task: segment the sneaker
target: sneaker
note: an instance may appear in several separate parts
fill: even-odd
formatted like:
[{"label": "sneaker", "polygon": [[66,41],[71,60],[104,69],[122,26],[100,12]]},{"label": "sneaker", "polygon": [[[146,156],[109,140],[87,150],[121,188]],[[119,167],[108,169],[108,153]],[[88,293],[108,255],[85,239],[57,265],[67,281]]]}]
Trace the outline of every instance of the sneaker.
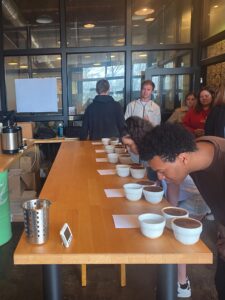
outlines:
[{"label": "sneaker", "polygon": [[184,284],[180,284],[178,281],[177,286],[177,297],[182,298],[187,298],[191,297],[191,288],[189,279],[187,277],[186,283]]}]

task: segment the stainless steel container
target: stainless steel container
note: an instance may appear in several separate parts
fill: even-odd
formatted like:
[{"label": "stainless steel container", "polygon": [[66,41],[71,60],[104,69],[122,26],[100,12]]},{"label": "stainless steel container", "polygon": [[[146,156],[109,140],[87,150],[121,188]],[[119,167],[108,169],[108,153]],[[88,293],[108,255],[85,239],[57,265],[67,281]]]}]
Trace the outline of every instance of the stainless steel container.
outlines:
[{"label": "stainless steel container", "polygon": [[22,132],[22,128],[20,126],[16,126],[17,130],[18,145],[18,148],[21,149],[23,148],[23,141]]},{"label": "stainless steel container", "polygon": [[34,200],[30,200],[23,203],[24,223],[25,227],[25,231],[28,242],[32,243],[33,244],[41,244],[45,243],[48,239],[49,233],[49,208],[51,203],[49,200],[33,199]]},{"label": "stainless steel container", "polygon": [[19,151],[18,142],[18,131],[16,127],[14,126],[5,126],[7,127],[3,127],[2,132],[1,147],[2,145],[2,152],[6,154],[13,154],[18,152]]}]

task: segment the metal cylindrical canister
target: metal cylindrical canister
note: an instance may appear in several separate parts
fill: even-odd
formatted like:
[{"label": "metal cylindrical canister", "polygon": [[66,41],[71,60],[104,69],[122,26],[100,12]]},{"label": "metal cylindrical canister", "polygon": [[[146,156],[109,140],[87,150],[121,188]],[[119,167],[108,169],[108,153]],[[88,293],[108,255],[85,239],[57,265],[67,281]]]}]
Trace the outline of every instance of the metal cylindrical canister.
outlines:
[{"label": "metal cylindrical canister", "polygon": [[1,139],[2,147],[2,152],[8,154],[13,154],[18,152],[19,151],[18,144],[17,128],[13,126],[6,126],[8,127],[3,127],[2,132],[2,141]]},{"label": "metal cylindrical canister", "polygon": [[41,244],[45,243],[48,239],[49,233],[49,208],[51,203],[49,200],[33,199],[34,200],[29,200],[23,203],[24,223],[25,227],[25,231],[28,242],[32,243],[33,244]]}]

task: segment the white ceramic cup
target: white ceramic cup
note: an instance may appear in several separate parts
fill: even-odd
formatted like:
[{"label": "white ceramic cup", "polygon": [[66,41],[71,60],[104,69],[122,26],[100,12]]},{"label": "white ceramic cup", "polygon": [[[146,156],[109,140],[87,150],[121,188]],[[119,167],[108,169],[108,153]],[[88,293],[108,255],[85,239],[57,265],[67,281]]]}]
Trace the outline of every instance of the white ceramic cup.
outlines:
[{"label": "white ceramic cup", "polygon": [[118,154],[114,153],[108,153],[107,157],[108,155],[108,161],[111,163],[117,163],[118,161]]},{"label": "white ceramic cup", "polygon": [[140,229],[143,235],[152,239],[160,237],[162,235],[165,225],[166,222],[164,217],[162,215],[151,213],[147,213],[145,214],[139,215],[138,219],[140,224]]},{"label": "white ceramic cup", "polygon": [[117,166],[116,164],[116,169],[117,175],[121,177],[125,177],[129,176],[130,172],[130,166],[128,165],[122,164],[118,164]]},{"label": "white ceramic cup", "polygon": [[133,201],[137,201],[141,199],[142,193],[142,186],[138,184],[132,183],[128,183],[123,185],[125,196],[128,200]]},{"label": "white ceramic cup", "polygon": [[112,145],[106,145],[105,148],[106,152],[109,153],[113,153],[114,151],[114,146]]},{"label": "white ceramic cup", "polygon": [[103,138],[101,139],[103,144],[104,145],[106,145],[104,146],[109,145],[110,139],[111,138]]},{"label": "white ceramic cup", "polygon": [[[177,240],[183,244],[187,245],[191,245],[196,243],[199,240],[201,232],[202,232],[202,223],[199,221],[195,219],[189,218],[174,218],[171,223],[174,235]],[[192,225],[190,227],[190,223],[191,221]],[[188,226],[187,224],[189,224],[189,228]],[[193,226],[195,223],[195,227]],[[179,222],[180,224],[177,223]]]},{"label": "white ceramic cup", "polygon": [[143,193],[146,200],[147,201],[153,204],[156,204],[162,201],[163,196],[164,192],[162,187],[156,186],[150,186],[148,187],[144,187],[143,189]]},{"label": "white ceramic cup", "polygon": [[163,216],[165,217],[166,221],[166,226],[168,229],[172,229],[171,224],[171,222],[174,218],[187,217],[189,216],[189,212],[185,209],[179,207],[167,206],[169,207],[164,207],[161,211]]}]

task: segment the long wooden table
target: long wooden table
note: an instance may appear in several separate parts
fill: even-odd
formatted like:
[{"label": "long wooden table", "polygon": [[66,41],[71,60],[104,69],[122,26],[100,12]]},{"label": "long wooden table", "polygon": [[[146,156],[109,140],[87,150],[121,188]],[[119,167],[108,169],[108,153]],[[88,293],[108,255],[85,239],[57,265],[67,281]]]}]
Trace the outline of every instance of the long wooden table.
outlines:
[{"label": "long wooden table", "polygon": [[[157,299],[166,299],[171,300],[176,298],[176,264],[182,263],[191,264],[211,264],[213,259],[211,252],[202,241],[190,246],[186,246],[176,241],[171,231],[166,229],[160,238],[152,240],[143,236],[138,228],[128,229],[115,229],[112,214],[139,214],[147,212],[159,212],[161,208],[167,204],[165,200],[157,205],[152,205],[143,200],[131,202],[123,198],[107,198],[104,192],[104,188],[121,188],[123,184],[133,180],[129,177],[121,178],[116,175],[110,175],[102,176],[97,173],[97,169],[113,168],[114,165],[107,163],[96,163],[96,157],[107,156],[103,153],[97,154],[94,150],[102,147],[92,145],[90,141],[63,143],[60,148],[54,163],[39,198],[52,200],[50,211],[50,236],[48,242],[43,245],[36,246],[28,243],[23,233],[14,254],[14,264],[27,265],[39,264],[43,265],[45,299],[61,299],[60,288],[59,265],[68,264],[159,264],[160,271],[158,292]],[[74,235],[74,240],[69,248],[63,248],[60,238],[59,232],[64,222],[68,222]]]}]

